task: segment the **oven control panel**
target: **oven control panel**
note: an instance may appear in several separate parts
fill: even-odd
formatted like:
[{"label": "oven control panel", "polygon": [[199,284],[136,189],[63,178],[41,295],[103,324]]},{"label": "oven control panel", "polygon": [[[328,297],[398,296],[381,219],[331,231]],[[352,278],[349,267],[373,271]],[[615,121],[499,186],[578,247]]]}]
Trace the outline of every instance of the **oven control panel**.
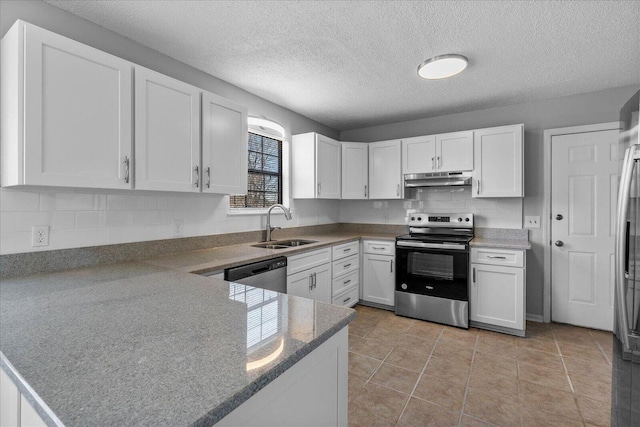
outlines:
[{"label": "oven control panel", "polygon": [[463,214],[441,214],[419,213],[411,213],[408,218],[408,225],[412,227],[436,227],[459,228],[473,228],[473,214],[469,213]]}]

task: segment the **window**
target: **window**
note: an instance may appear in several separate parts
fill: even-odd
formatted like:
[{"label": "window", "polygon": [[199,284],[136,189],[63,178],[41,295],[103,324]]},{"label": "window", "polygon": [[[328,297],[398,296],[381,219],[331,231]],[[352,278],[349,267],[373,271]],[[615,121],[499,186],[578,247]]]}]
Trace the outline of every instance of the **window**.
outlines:
[{"label": "window", "polygon": [[275,203],[282,203],[283,197],[283,140],[249,132],[248,139],[248,186],[246,195],[232,195],[229,199],[230,208],[263,208],[268,207]]}]

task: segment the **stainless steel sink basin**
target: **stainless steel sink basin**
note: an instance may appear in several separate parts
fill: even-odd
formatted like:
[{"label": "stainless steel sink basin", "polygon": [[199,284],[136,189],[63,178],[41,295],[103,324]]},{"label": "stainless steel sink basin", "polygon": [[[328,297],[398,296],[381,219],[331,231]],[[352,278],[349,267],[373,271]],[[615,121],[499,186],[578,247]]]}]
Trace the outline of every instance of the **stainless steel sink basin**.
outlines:
[{"label": "stainless steel sink basin", "polygon": [[282,249],[301,246],[313,243],[316,243],[316,241],[309,240],[295,239],[289,240],[264,242],[252,245],[251,246],[260,248],[273,249]]}]

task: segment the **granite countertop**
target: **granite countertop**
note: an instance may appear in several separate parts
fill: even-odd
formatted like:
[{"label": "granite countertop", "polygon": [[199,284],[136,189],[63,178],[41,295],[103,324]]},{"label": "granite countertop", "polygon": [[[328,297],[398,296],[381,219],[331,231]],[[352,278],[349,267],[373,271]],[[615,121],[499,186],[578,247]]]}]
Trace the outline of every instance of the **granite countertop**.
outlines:
[{"label": "granite countertop", "polygon": [[503,239],[480,237],[475,237],[470,243],[470,247],[486,247],[499,248],[512,249],[527,250],[531,249],[531,245],[528,240],[516,239]]},{"label": "granite countertop", "polygon": [[[0,349],[9,362],[65,425],[209,425],[219,420],[350,322],[355,316],[354,310],[292,296],[185,273],[147,263],[133,262],[19,277],[2,281],[0,304]],[[276,360],[264,366],[249,370],[248,364],[274,352],[282,346],[282,351]],[[34,405],[49,424],[53,422],[40,407]],[[194,258],[193,266],[203,264]]]},{"label": "granite countertop", "polygon": [[[284,249],[268,249],[253,247],[254,242],[213,248],[159,257],[143,261],[146,263],[166,267],[179,271],[198,273],[209,271],[216,271],[248,263],[260,261],[280,256],[288,256],[307,251],[340,244],[359,239],[395,240],[397,234],[381,233],[376,234],[370,233],[335,232],[324,234],[300,235],[299,239],[312,240],[317,242],[306,245]],[[290,240],[288,237],[280,240]]]},{"label": "granite countertop", "polygon": [[475,230],[475,238],[470,242],[470,246],[474,247],[485,247],[509,249],[526,250],[532,249],[528,237],[528,230],[526,229],[483,228],[478,227]]}]

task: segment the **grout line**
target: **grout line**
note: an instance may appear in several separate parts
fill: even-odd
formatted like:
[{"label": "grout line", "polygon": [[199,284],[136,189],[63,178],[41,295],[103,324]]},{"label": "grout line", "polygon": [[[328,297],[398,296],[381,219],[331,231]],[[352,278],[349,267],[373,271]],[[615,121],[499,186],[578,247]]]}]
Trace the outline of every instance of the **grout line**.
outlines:
[{"label": "grout line", "polygon": [[405,404],[398,419],[398,421],[401,419],[412,397],[414,397],[414,393],[430,361],[434,351],[440,340],[444,331],[444,328],[442,328],[430,352],[426,362],[421,371],[409,395],[410,396],[408,400]]},{"label": "grout line", "polygon": [[597,341],[591,332],[590,330],[589,332],[592,338],[595,342],[601,352],[605,358],[607,362],[611,365],[612,365],[612,363],[607,354],[604,350],[599,341]]},{"label": "grout line", "polygon": [[470,385],[471,376],[475,359],[475,357],[479,340],[479,334],[476,335],[476,340],[474,344],[473,352],[466,385],[465,390],[465,394],[464,394],[462,407],[460,412],[458,426],[460,427],[462,424],[463,417]]}]

